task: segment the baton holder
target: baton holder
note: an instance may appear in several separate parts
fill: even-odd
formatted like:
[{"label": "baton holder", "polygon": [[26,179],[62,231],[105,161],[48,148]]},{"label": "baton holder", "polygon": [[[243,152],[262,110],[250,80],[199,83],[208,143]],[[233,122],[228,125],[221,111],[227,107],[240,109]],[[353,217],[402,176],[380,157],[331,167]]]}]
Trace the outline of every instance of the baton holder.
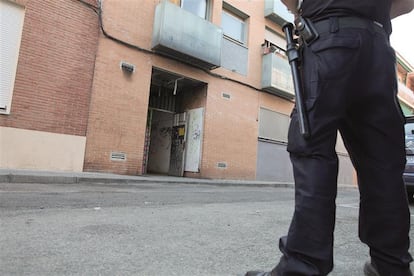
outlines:
[{"label": "baton holder", "polygon": [[301,78],[299,72],[299,53],[295,42],[293,38],[293,23],[285,23],[282,28],[285,34],[287,45],[287,54],[289,63],[291,68],[294,87],[296,99],[296,108],[298,113],[298,117],[300,132],[302,136],[306,139],[310,138],[310,133],[308,121],[305,107],[303,99],[303,91]]}]

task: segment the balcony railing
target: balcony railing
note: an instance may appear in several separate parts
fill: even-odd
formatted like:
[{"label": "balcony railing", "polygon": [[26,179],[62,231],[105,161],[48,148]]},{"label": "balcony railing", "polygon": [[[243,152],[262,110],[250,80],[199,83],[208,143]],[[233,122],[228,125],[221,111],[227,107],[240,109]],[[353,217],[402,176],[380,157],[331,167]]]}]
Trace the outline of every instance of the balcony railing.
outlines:
[{"label": "balcony railing", "polygon": [[293,14],[289,13],[285,5],[279,0],[265,0],[265,17],[271,20],[280,25],[282,25],[286,22],[293,22],[294,18]]},{"label": "balcony railing", "polygon": [[182,61],[207,69],[213,69],[219,67],[221,63],[221,52],[223,33],[222,29],[202,18],[189,12],[166,0],[163,0],[156,8],[152,41],[152,49],[163,54]]},{"label": "balcony railing", "polygon": [[278,95],[282,97],[290,99],[294,98],[294,90],[292,77],[291,70],[288,60],[282,56],[278,54],[271,53],[269,54],[263,55],[262,64],[262,89],[270,93]]}]

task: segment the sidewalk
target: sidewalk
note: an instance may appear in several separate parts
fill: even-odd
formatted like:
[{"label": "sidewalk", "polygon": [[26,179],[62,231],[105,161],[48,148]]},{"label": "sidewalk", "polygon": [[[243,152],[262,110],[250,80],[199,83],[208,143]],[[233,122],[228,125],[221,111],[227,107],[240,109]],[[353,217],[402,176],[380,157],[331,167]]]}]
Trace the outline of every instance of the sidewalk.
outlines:
[{"label": "sidewalk", "polygon": [[186,184],[200,184],[207,185],[230,186],[249,186],[282,187],[293,187],[293,183],[288,183],[272,181],[246,180],[212,179],[204,179],[158,175],[131,176],[106,173],[78,172],[37,171],[31,170],[0,169],[0,183],[28,183],[51,184],[65,184],[88,183],[113,183],[128,184],[151,183],[163,183]]}]

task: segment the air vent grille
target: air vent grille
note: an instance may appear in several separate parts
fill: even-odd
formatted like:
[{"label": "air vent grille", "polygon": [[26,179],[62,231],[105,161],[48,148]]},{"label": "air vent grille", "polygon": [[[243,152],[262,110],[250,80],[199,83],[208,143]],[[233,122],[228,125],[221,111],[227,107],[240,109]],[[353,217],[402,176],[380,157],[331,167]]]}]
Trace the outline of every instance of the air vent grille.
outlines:
[{"label": "air vent grille", "polygon": [[111,152],[111,153],[110,157],[111,161],[126,161],[127,157],[126,159],[126,153],[120,152]]}]

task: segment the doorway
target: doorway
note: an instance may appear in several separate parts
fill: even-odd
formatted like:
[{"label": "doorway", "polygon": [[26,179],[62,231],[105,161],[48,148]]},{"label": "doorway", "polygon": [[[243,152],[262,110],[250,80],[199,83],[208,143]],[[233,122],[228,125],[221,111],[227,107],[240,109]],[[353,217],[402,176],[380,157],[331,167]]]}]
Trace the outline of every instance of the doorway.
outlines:
[{"label": "doorway", "polygon": [[163,110],[151,109],[149,111],[149,118],[151,118],[150,130],[149,134],[150,140],[150,145],[148,149],[149,150],[148,154],[147,171],[151,173],[164,174],[168,174],[169,170],[169,162],[171,153],[172,131],[172,126],[174,115],[174,113]]},{"label": "doorway", "polygon": [[[148,110],[146,135],[144,151],[143,173],[179,176],[183,176],[185,171],[189,168],[195,172],[200,172],[201,153],[202,129],[204,113],[199,111],[204,109],[207,84],[203,82],[157,68],[153,68],[151,82],[151,86]],[[191,162],[191,166],[186,165],[186,158]],[[190,115],[194,117],[192,121]],[[197,124],[196,128],[193,124]],[[193,111],[197,109],[198,112]],[[189,131],[196,133],[189,133]],[[189,143],[186,141],[190,139]]]}]

